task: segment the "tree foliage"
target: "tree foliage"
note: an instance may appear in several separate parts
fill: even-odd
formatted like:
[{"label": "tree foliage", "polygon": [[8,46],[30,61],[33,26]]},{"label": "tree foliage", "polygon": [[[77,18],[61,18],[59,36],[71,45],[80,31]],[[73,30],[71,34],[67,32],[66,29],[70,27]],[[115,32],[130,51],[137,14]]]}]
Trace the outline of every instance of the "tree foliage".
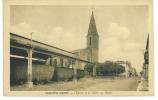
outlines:
[{"label": "tree foliage", "polygon": [[[119,74],[125,72],[125,68],[121,65],[114,62],[106,61],[107,62],[97,64],[96,70],[96,74],[99,75],[104,75],[102,76],[107,75],[114,75]],[[85,70],[89,72],[92,72],[93,70],[93,66],[88,64],[85,66]]]}]

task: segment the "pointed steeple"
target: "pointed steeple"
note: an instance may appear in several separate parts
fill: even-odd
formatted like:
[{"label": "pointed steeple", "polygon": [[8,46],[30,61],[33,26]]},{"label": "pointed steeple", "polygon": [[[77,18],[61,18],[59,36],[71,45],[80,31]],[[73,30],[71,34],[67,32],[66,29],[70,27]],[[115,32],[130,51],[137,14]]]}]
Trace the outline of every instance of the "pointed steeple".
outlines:
[{"label": "pointed steeple", "polygon": [[93,11],[92,9],[92,13],[89,25],[88,34],[89,35],[98,35],[98,34],[95,21]]}]

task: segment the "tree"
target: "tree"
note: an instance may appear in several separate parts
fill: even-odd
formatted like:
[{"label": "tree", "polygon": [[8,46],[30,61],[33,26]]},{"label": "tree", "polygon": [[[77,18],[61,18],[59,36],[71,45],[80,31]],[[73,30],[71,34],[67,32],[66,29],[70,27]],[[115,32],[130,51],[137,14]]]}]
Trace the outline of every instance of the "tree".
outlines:
[{"label": "tree", "polygon": [[[110,76],[118,74],[125,72],[125,68],[123,66],[116,63],[109,61],[107,61],[103,63],[98,63],[96,69],[96,75],[103,76]],[[93,66],[89,64],[88,63],[85,67],[85,70],[91,73],[93,70]]]}]

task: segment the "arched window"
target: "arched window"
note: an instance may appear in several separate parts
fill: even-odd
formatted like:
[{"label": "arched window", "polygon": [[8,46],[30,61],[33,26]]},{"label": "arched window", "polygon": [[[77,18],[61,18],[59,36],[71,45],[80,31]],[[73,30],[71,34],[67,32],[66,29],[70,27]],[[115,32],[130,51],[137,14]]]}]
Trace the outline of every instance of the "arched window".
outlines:
[{"label": "arched window", "polygon": [[89,44],[91,47],[91,38],[90,36]]}]

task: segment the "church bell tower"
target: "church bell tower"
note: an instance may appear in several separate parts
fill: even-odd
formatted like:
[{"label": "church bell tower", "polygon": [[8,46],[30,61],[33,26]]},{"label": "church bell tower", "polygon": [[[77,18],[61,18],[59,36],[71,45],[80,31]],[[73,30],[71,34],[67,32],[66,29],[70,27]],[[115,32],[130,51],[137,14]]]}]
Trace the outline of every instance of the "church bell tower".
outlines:
[{"label": "church bell tower", "polygon": [[87,37],[87,43],[88,55],[88,59],[87,57],[88,61],[93,62],[98,62],[98,58],[99,44],[99,37],[96,26],[94,17],[93,10],[92,12],[91,19],[90,20],[88,32]]}]

